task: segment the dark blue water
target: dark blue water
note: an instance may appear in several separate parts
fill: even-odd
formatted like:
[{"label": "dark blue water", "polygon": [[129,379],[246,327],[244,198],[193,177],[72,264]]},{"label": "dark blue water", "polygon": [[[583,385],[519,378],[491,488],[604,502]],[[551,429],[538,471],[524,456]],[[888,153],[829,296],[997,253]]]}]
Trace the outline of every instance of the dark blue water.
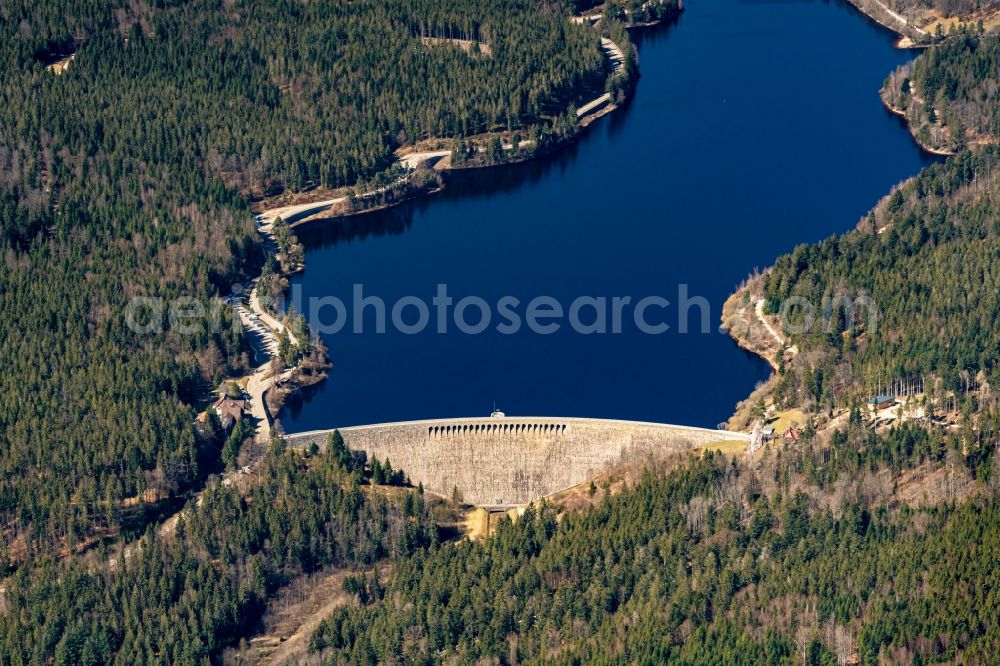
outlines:
[{"label": "dark blue water", "polygon": [[[287,431],[421,418],[486,415],[495,403],[509,414],[607,417],[714,426],[770,372],[764,362],[741,351],[717,326],[724,300],[748,273],[797,245],[847,230],[893,185],[928,163],[897,119],[882,108],[877,94],[885,75],[914,54],[893,49],[894,37],[844,4],[826,2],[693,0],[677,23],[632,35],[640,49],[642,78],[631,104],[595,124],[579,144],[544,162],[451,176],[447,192],[404,208],[299,229],[307,248],[307,271],[293,282],[304,298],[335,294],[350,304],[353,283],[390,302],[412,294],[429,302],[441,282],[455,299],[477,295],[492,304],[507,294],[526,302],[548,294],[567,306],[578,296],[662,296],[676,304],[679,284],[710,302],[711,333],[679,333],[677,306],[649,309],[648,320],[672,326],[665,335],[639,333],[626,309],[621,334],[577,335],[566,322],[556,334],[500,334],[493,325],[481,335],[435,334],[433,323],[423,334],[374,333],[374,315],[370,312],[363,336],[344,331],[324,336],[334,363],[329,380],[302,402],[289,404],[279,417]],[[690,310],[692,330],[701,327],[698,308]],[[580,319],[592,321],[592,311],[585,308]],[[478,310],[472,309],[466,319],[475,324]]]}]

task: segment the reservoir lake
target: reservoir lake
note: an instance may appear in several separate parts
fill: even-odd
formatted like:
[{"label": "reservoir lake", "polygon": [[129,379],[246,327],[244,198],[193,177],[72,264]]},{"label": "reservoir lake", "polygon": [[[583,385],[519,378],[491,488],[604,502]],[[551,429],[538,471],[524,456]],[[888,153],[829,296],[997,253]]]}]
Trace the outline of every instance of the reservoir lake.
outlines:
[{"label": "reservoir lake", "polygon": [[[878,93],[885,76],[917,53],[894,48],[895,36],[842,2],[691,0],[682,15],[671,23],[630,33],[639,50],[641,75],[635,94],[624,107],[593,124],[578,143],[547,158],[509,167],[448,173],[446,191],[390,210],[305,225],[296,231],[306,247],[306,270],[292,279],[293,301],[335,295],[350,307],[356,283],[391,307],[399,298],[417,297],[430,307],[430,323],[422,333],[377,332],[371,308],[358,335],[350,321],[340,332],[323,334],[333,365],[328,380],[283,407],[279,418],[286,432],[416,419],[488,415],[495,405],[510,415],[587,416],[715,427],[771,372],[766,362],[743,351],[718,327],[723,302],[747,275],[797,246],[848,230],[897,182],[916,173],[934,158],[921,152],[900,120],[883,108]],[[557,332],[539,335],[524,324],[516,334],[500,333],[497,304],[504,296],[518,299],[522,321],[529,301],[542,295],[568,308],[579,296],[607,299],[607,333],[576,333],[565,316]],[[472,295],[492,305],[492,322],[481,334],[457,331],[451,306],[447,333],[438,333],[433,299],[441,283],[455,302]],[[650,306],[644,319],[670,328],[660,335],[638,330],[630,306],[623,310],[621,333],[612,333],[611,299],[630,296],[632,305],[650,295],[668,300],[669,307]],[[699,299],[687,309],[688,333],[682,333],[679,295]],[[479,309],[469,307],[464,318],[472,326],[479,321]],[[581,307],[580,320],[595,322],[593,307]],[[704,303],[708,303],[709,331],[701,332]],[[408,324],[417,320],[416,308],[403,309]]]}]

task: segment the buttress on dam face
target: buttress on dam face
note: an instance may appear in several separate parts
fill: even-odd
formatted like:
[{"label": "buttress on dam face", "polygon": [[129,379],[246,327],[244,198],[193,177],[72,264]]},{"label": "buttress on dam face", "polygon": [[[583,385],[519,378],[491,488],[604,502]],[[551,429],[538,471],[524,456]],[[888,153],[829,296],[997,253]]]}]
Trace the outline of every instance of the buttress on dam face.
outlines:
[{"label": "buttress on dam face", "polygon": [[[427,490],[449,496],[456,488],[466,503],[482,506],[511,506],[524,504],[576,485],[617,464],[639,461],[658,454],[687,451],[726,441],[749,441],[749,436],[743,433],[643,422],[582,418],[512,417],[496,412],[494,416],[402,422],[341,428],[340,432],[350,450],[365,453],[369,459],[389,460],[395,469],[402,469],[414,484],[421,483]],[[286,439],[291,446],[307,447],[314,443],[323,449],[333,429],[288,435]]]}]

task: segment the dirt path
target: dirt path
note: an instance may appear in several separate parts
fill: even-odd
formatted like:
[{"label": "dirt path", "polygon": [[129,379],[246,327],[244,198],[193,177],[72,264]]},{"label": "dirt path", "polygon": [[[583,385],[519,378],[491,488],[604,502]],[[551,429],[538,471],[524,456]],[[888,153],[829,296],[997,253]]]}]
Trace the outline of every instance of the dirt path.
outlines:
[{"label": "dirt path", "polygon": [[786,338],[768,322],[763,310],[765,300],[761,299],[755,303],[755,312],[757,317],[769,333],[784,351],[789,355],[794,355],[798,353],[797,346],[790,344]]},{"label": "dirt path", "polygon": [[256,287],[256,283],[254,283],[249,301],[250,309],[254,316],[270,330],[271,335],[276,337],[285,334],[293,346],[299,346],[299,341],[294,334],[281,322],[276,319],[264,309],[260,302]]},{"label": "dirt path", "polygon": [[755,303],[755,312],[758,319],[773,338],[777,341],[780,346],[784,347],[786,346],[786,342],[782,335],[775,330],[766,319],[763,311],[764,301],[765,300],[761,299]]},{"label": "dirt path", "polygon": [[[297,663],[308,654],[309,640],[322,621],[331,615],[335,608],[349,603],[350,598],[343,590],[343,581],[352,572],[336,571],[321,576],[313,581],[307,597],[299,603],[285,608],[279,613],[275,613],[271,633],[258,642],[266,653],[258,663],[263,664],[274,664]],[[272,644],[275,638],[279,640],[276,649],[270,650],[268,643]]]},{"label": "dirt path", "polygon": [[[223,657],[223,663],[260,666],[268,665],[320,663],[319,655],[308,655],[309,640],[322,621],[329,617],[336,608],[354,602],[353,598],[343,591],[343,583],[348,576],[365,573],[351,569],[334,569],[300,577],[281,590],[270,601],[262,621],[263,629],[249,640],[249,647],[241,653],[238,649],[227,650]],[[389,564],[382,564],[378,569],[380,578],[386,578],[390,570]]]},{"label": "dirt path", "polygon": [[902,24],[904,30],[910,29],[921,35],[926,35],[927,33],[921,29],[913,25],[904,17],[891,9],[883,3],[878,0],[873,0],[884,12],[895,20]]},{"label": "dirt path", "polygon": [[849,0],[858,10],[876,22],[901,36],[896,46],[900,48],[909,48],[915,46],[914,38],[926,38],[928,33],[907,20],[904,16],[892,10],[885,4],[879,0]]},{"label": "dirt path", "polygon": [[[256,216],[259,231],[263,234],[269,234],[274,222],[279,217],[291,227],[304,222],[339,205],[348,202],[350,196],[341,196],[321,201],[287,206],[269,209]],[[433,157],[441,157],[446,154],[450,156],[450,151],[433,151],[424,153],[411,153],[400,161],[409,167],[411,163],[419,163]],[[406,174],[391,184],[361,194],[356,198],[365,199],[383,193],[409,180],[410,174]],[[416,167],[410,166],[411,170]]]},{"label": "dirt path", "polygon": [[347,195],[322,201],[285,206],[267,210],[257,216],[257,221],[262,234],[265,229],[269,232],[271,227],[277,218],[281,217],[286,223],[291,223],[302,217],[318,214],[327,210],[340,203],[347,201]]},{"label": "dirt path", "polygon": [[[285,334],[292,345],[298,347],[300,342],[292,331],[268,312],[261,303],[257,291],[258,277],[249,284],[250,296],[246,307],[238,297],[231,298],[230,302],[239,317],[244,328],[255,335],[258,339],[251,339],[251,345],[254,349],[257,366],[248,379],[246,389],[250,397],[251,413],[257,423],[257,442],[264,442],[269,438],[271,421],[265,403],[266,392],[276,384],[289,378],[294,372],[295,368],[288,369],[277,375],[272,372],[271,360],[277,355],[280,335]],[[276,215],[268,222],[262,224],[258,217],[258,230],[264,239],[265,246],[272,251],[276,251],[276,246],[270,232]]]}]

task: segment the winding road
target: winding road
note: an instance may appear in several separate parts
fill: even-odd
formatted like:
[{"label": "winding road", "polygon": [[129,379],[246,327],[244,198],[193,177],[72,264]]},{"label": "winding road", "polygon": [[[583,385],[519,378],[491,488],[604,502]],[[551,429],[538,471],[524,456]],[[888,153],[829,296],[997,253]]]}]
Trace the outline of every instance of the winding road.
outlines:
[{"label": "winding road", "polygon": [[[248,308],[234,301],[234,306],[245,327],[264,341],[254,347],[259,365],[250,378],[247,385],[253,415],[258,421],[257,439],[269,437],[270,422],[264,402],[266,391],[289,376],[293,370],[288,370],[278,376],[270,375],[270,358],[277,353],[278,336],[285,332],[292,344],[298,346],[299,342],[289,330],[262,307],[257,294],[257,278],[252,282]],[[255,217],[258,229],[270,251],[277,251],[271,234],[274,222],[279,218],[290,225],[298,224],[348,201],[350,197],[346,195],[324,200],[278,207],[266,210]],[[406,180],[416,168],[435,163],[451,154],[450,150],[415,151],[399,157],[399,163],[408,169],[407,174],[394,183],[360,195],[358,199],[377,195]],[[613,40],[601,36],[601,47],[612,68],[614,76],[622,74],[625,69],[625,53]],[[580,118],[612,101],[612,95],[606,93],[576,109]],[[578,23],[594,22],[600,19],[598,15],[572,18]],[[508,151],[513,145],[507,144],[502,147]]]},{"label": "winding road", "polygon": [[[347,202],[350,198],[349,194],[320,201],[279,207],[266,210],[256,216],[259,232],[269,236],[273,224],[279,217],[291,227],[307,221],[312,217],[327,211],[338,205]],[[416,166],[433,159],[438,159],[451,154],[449,150],[411,153],[400,159],[400,163],[410,168],[410,172],[391,184],[358,195],[356,199],[365,199],[384,192],[406,181]]]},{"label": "winding road", "polygon": [[[258,277],[249,285],[250,295],[245,305],[239,296],[232,296],[229,302],[239,317],[244,329],[249,333],[248,338],[255,353],[255,362],[257,366],[247,381],[246,390],[250,397],[251,414],[257,422],[256,438],[259,442],[269,439],[271,422],[265,403],[266,392],[277,384],[286,380],[294,373],[295,368],[289,368],[278,374],[274,374],[271,362],[278,352],[280,335],[285,334],[292,345],[298,347],[300,343],[295,334],[266,310],[261,303],[257,291]],[[267,223],[258,218],[258,230],[264,240],[265,248],[273,252],[278,250],[271,234],[273,222],[279,215],[274,215]]]}]

